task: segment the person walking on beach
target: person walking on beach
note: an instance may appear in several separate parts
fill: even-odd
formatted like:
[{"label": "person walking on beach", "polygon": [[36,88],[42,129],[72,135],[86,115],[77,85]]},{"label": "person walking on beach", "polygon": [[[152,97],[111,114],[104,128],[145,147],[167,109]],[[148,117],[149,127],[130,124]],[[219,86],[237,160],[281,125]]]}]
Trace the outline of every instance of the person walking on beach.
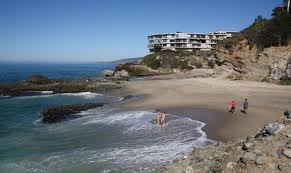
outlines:
[{"label": "person walking on beach", "polygon": [[247,114],[248,105],[248,101],[247,97],[244,101],[243,106],[243,113],[246,114]]},{"label": "person walking on beach", "polygon": [[236,101],[234,99],[231,104],[231,108],[229,112],[234,113],[235,111],[236,105]]}]

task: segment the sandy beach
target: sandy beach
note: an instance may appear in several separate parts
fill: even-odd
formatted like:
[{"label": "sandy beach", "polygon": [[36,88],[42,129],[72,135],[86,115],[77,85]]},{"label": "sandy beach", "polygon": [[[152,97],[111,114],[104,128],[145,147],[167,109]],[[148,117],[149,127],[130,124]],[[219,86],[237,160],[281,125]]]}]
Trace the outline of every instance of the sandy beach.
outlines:
[{"label": "sandy beach", "polygon": [[[233,138],[237,138],[247,136],[255,133],[257,129],[268,123],[275,121],[281,116],[284,111],[291,108],[291,86],[284,86],[268,83],[245,81],[235,81],[213,78],[170,79],[166,76],[147,80],[133,81],[126,83],[123,90],[119,91],[121,95],[130,94],[144,96],[144,99],[128,102],[123,106],[135,109],[147,109],[152,110],[158,108],[169,113],[181,116],[186,116],[203,122],[207,124],[204,129],[210,139],[222,141],[226,141]],[[240,112],[244,98],[248,98],[249,102],[249,108],[247,116]],[[232,99],[237,101],[237,109],[235,115],[228,112]]]}]

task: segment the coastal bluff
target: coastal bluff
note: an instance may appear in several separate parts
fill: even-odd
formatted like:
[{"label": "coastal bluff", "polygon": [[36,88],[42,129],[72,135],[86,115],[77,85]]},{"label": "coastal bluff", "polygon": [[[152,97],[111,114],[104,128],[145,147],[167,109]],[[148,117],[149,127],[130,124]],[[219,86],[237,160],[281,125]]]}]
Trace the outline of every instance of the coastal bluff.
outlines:
[{"label": "coastal bluff", "polygon": [[239,139],[231,140],[226,143],[220,143],[215,146],[211,146],[203,148],[194,148],[193,152],[189,156],[185,156],[179,160],[176,160],[171,164],[154,172],[157,173],[221,173],[235,173],[240,172],[245,173],[249,172],[264,173],[272,173],[276,172],[289,173],[291,172],[291,119],[290,112],[285,112],[283,117],[276,122],[267,125],[257,131],[256,135],[247,137],[243,139]]},{"label": "coastal bluff", "polygon": [[123,77],[140,76],[152,76],[170,74],[176,74],[184,78],[202,77],[205,78],[218,78],[236,80],[242,80],[277,83],[283,83],[286,81],[290,81],[291,77],[291,45],[278,47],[273,47],[265,48],[262,52],[255,47],[250,47],[249,43],[245,39],[231,46],[231,48],[226,48],[220,44],[215,50],[208,52],[183,52],[167,50],[145,56],[142,60],[134,64],[130,63],[117,65],[114,75]]}]

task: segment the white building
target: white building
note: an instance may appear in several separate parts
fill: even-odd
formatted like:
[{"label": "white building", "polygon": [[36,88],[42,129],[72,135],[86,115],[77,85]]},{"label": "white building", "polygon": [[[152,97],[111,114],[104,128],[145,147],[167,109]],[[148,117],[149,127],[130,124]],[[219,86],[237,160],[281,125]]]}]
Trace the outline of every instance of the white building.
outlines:
[{"label": "white building", "polygon": [[148,36],[149,43],[148,47],[150,51],[151,52],[155,52],[155,47],[159,47],[163,50],[169,49],[170,50],[179,50],[190,51],[197,50],[208,51],[214,48],[215,45],[220,41],[229,37],[232,37],[233,32],[217,31],[219,32],[207,33],[209,34],[197,33],[186,33],[182,32],[170,33],[155,34]]}]

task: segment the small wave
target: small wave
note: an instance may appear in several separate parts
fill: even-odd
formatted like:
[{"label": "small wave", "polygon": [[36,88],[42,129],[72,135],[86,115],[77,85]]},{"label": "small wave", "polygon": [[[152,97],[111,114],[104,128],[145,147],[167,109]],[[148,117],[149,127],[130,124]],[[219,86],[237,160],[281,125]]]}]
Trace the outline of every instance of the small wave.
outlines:
[{"label": "small wave", "polygon": [[53,91],[40,91],[41,94],[53,94],[55,92]]},{"label": "small wave", "polygon": [[73,96],[81,96],[87,98],[93,98],[97,96],[103,96],[103,94],[94,93],[90,92],[80,92],[78,93],[66,93],[58,94],[58,95]]},{"label": "small wave", "polygon": [[8,97],[12,97],[10,96],[6,96],[0,95],[0,97],[6,97],[4,98]]},{"label": "small wave", "polygon": [[34,93],[41,93],[37,95],[24,96],[14,97],[20,99],[38,98],[46,98],[56,96],[71,96],[82,97],[86,99],[91,99],[97,97],[103,96],[103,94],[94,93],[90,92],[86,92],[72,93],[63,93],[53,94],[53,91],[34,91]]}]

